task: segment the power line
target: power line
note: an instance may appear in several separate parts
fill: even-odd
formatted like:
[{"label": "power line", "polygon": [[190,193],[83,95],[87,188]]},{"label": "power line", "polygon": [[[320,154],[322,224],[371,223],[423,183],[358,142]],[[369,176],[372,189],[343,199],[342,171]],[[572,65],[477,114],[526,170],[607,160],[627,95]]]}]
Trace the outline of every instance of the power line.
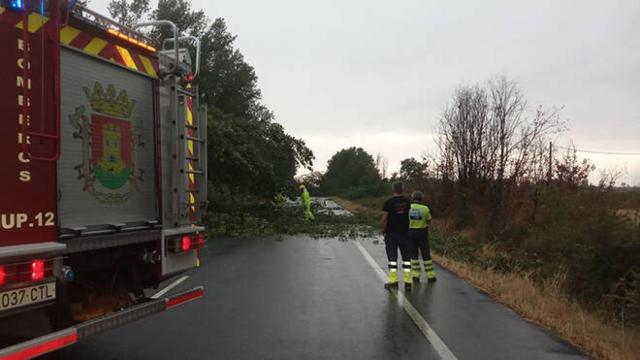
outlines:
[{"label": "power line", "polygon": [[585,153],[595,154],[612,155],[623,155],[636,156],[640,156],[640,153],[619,152],[609,151],[602,151],[590,150],[566,147],[554,145],[555,148],[567,150],[575,150],[576,152]]}]

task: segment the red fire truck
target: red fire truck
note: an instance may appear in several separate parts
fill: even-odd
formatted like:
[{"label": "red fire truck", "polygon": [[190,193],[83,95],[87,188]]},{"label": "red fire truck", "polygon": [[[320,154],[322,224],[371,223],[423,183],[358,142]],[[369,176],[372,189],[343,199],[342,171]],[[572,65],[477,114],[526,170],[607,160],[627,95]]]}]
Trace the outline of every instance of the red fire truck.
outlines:
[{"label": "red fire truck", "polygon": [[[165,20],[139,24],[134,30],[66,0],[0,0],[0,157],[3,168],[0,178],[0,359],[31,358],[77,342],[89,335],[175,307],[203,296],[202,286],[170,295],[159,286],[176,275],[200,265],[199,252],[205,241],[201,217],[206,197],[206,106],[200,105],[197,86],[193,83],[199,72],[199,39],[179,36],[175,24]],[[161,42],[152,40],[136,29],[144,27],[152,34],[172,34]]]}]

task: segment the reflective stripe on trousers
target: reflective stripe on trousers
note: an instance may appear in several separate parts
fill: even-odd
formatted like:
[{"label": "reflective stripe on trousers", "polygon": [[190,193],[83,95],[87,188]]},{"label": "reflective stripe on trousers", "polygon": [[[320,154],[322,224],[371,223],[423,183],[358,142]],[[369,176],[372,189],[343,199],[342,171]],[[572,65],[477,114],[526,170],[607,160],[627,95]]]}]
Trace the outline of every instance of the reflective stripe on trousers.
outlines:
[{"label": "reflective stripe on trousers", "polygon": [[433,271],[434,269],[432,260],[424,260],[423,263],[425,271]]}]

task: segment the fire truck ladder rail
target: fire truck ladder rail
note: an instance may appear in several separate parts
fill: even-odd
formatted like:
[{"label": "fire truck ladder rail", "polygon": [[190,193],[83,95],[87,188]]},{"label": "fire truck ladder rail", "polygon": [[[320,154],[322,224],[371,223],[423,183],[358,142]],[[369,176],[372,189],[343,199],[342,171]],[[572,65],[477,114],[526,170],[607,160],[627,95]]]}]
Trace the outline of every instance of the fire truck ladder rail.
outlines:
[{"label": "fire truck ladder rail", "polygon": [[[188,35],[187,36],[183,36],[177,39],[178,42],[188,40],[192,41],[195,45],[196,49],[195,48],[196,58],[195,71],[193,74],[193,80],[197,77],[200,71],[200,67],[201,45],[200,40],[194,36]],[[178,44],[172,39],[164,39],[162,46],[163,50],[167,49],[167,44],[172,43],[174,47],[178,48]]]},{"label": "fire truck ladder rail", "polygon": [[178,171],[181,177],[175,184],[174,191],[178,195],[174,201],[174,223],[181,225],[192,225],[201,221],[202,211],[205,205],[206,193],[206,150],[207,146],[206,137],[206,110],[201,108],[198,99],[198,87],[188,85],[184,88],[176,81],[171,88],[174,94],[177,113],[177,120],[174,124],[177,137],[176,150],[174,154]]},{"label": "fire truck ladder rail", "polygon": [[175,90],[177,91],[177,92],[183,95],[191,97],[195,97],[195,94],[189,91],[182,89],[179,88]]},{"label": "fire truck ladder rail", "polygon": [[204,139],[199,138],[186,135],[184,138],[187,140],[193,141],[196,142],[204,144],[203,143],[205,142]]}]

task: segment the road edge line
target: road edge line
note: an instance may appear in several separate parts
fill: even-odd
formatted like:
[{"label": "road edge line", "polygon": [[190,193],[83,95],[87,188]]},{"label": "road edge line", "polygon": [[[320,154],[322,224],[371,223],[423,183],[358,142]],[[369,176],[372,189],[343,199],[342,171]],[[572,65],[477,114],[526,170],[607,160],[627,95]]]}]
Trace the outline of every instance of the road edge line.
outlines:
[{"label": "road edge line", "polygon": [[[434,349],[443,360],[457,360],[456,357],[434,330],[430,327],[426,321],[405,296],[402,292],[395,290],[391,290],[391,293],[395,296],[398,301],[398,303],[405,311],[413,321],[422,333],[428,342],[432,345]],[[385,273],[369,253],[359,241],[355,240],[354,243],[367,262],[377,275],[380,280],[384,283],[387,281]]]}]

